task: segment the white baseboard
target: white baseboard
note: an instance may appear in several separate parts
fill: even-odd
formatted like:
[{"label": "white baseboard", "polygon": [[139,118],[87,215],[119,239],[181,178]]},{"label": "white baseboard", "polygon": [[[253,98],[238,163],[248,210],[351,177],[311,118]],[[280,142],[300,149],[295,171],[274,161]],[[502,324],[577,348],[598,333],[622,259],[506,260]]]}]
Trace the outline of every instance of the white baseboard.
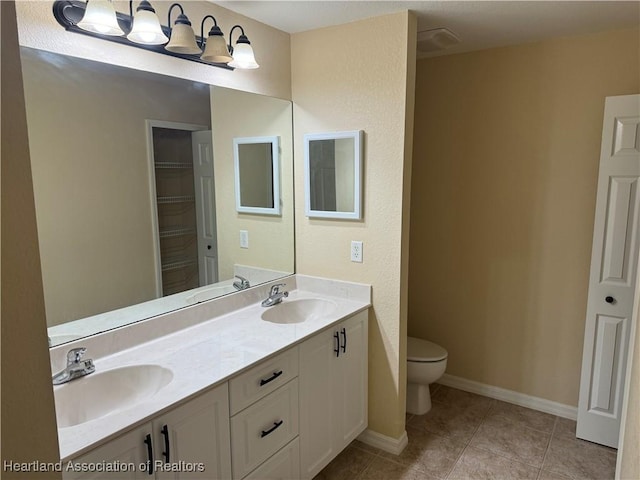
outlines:
[{"label": "white baseboard", "polygon": [[551,414],[561,417],[573,420],[577,420],[577,408],[575,407],[513,391],[450,375],[445,373],[437,383],[469,392],[478,394],[499,400]]},{"label": "white baseboard", "polygon": [[379,433],[369,429],[366,429],[357,439],[361,442],[398,456],[408,444],[408,439],[406,431],[397,439]]}]

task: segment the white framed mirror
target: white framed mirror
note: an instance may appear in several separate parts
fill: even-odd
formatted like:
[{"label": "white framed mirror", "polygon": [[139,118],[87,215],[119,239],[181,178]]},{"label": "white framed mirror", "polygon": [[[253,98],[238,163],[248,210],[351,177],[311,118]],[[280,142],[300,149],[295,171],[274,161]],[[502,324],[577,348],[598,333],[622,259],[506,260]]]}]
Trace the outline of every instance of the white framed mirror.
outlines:
[{"label": "white framed mirror", "polygon": [[363,152],[362,147],[364,131],[359,130],[329,133],[307,134],[304,137],[305,169],[305,213],[308,217],[360,220],[362,217],[362,186]]},{"label": "white framed mirror", "polygon": [[233,139],[235,179],[236,205],[237,212],[244,213],[275,215],[281,215],[280,202],[279,157],[279,136],[266,136],[264,137],[239,137]]}]

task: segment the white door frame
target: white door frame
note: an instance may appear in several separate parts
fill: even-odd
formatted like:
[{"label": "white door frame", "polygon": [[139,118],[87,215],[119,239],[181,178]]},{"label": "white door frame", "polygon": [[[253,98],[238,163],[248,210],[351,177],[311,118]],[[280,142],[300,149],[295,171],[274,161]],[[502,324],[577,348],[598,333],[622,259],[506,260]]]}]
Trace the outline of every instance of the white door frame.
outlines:
[{"label": "white door frame", "polygon": [[194,132],[192,131],[210,130],[209,126],[204,125],[146,119],[145,121],[146,129],[148,171],[152,230],[153,240],[153,256],[155,264],[155,284],[156,298],[160,298],[163,294],[162,285],[162,275],[159,232],[159,223],[158,219],[156,185],[153,139],[153,127],[187,131]]}]

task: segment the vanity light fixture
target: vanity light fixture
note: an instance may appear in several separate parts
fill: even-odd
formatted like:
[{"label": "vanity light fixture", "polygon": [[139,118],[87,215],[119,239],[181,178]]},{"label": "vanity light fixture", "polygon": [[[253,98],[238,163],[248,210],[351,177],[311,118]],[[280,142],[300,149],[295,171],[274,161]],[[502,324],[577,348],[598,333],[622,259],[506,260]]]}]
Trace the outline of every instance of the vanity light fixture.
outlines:
[{"label": "vanity light fixture", "polygon": [[119,36],[124,35],[124,31],[120,27],[117,20],[116,13],[111,0],[91,0],[87,5],[82,19],[77,23],[78,27],[86,31],[104,35],[115,36]]},{"label": "vanity light fixture", "polygon": [[204,27],[205,21],[209,18],[213,19],[214,23],[208,35],[204,52],[200,58],[208,62],[225,63],[232,62],[233,58],[230,54],[223,34],[217,23],[216,19],[212,15],[208,15],[203,18],[201,25],[201,36],[204,42]]},{"label": "vanity light fixture", "polygon": [[[168,26],[161,25],[154,9],[148,0],[140,0],[134,15],[133,0],[129,0],[129,15],[115,11],[111,0],[55,0],[53,4],[53,14],[57,21],[68,31],[102,39],[196,62],[231,70],[236,69],[254,69],[259,67],[254,55],[253,50],[242,26],[234,25],[230,32],[228,45],[215,17],[207,15],[202,19],[200,37],[195,35],[192,25],[183,8],[179,3],[172,3],[168,11]],[[232,34],[237,27],[241,32],[234,49],[231,43]],[[213,19],[213,25],[205,39],[204,26],[207,19]],[[174,8],[178,8],[180,12],[171,28],[171,15]]]},{"label": "vanity light fixture", "polygon": [[178,16],[171,31],[171,38],[165,49],[171,52],[182,54],[200,54],[201,50],[197,44],[194,31],[188,18],[184,13],[182,6],[177,3],[173,3],[169,9],[168,18],[170,26],[171,24],[171,13],[174,8],[178,7],[181,13]]},{"label": "vanity light fixture", "polygon": [[231,30],[229,38],[231,43],[233,31],[237,28],[241,29],[241,34],[238,38],[235,49],[229,43],[229,51],[233,54],[233,59],[229,64],[230,67],[245,69],[255,69],[260,68],[256,61],[253,50],[248,39],[245,34],[244,29],[239,25],[235,25]]},{"label": "vanity light fixture", "polygon": [[131,41],[136,43],[154,45],[161,45],[166,43],[170,40],[163,32],[158,18],[152,5],[146,0],[140,2],[133,17],[133,22],[131,30],[127,37]]}]

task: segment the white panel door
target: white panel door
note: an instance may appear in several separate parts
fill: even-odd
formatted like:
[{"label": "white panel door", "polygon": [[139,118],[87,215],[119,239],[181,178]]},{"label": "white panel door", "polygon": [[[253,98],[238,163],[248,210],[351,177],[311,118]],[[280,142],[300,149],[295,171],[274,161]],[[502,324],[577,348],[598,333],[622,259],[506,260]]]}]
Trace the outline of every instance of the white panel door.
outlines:
[{"label": "white panel door", "polygon": [[630,330],[634,304],[634,295],[637,278],[639,198],[638,183],[640,175],[640,95],[606,97],[595,218],[591,266],[576,435],[580,438],[612,447],[617,447],[619,433]]},{"label": "white panel door", "polygon": [[212,141],[212,131],[207,131],[192,132],[192,142],[197,223],[198,245],[199,279],[200,286],[216,283],[218,278],[216,220],[215,203],[215,194]]}]

